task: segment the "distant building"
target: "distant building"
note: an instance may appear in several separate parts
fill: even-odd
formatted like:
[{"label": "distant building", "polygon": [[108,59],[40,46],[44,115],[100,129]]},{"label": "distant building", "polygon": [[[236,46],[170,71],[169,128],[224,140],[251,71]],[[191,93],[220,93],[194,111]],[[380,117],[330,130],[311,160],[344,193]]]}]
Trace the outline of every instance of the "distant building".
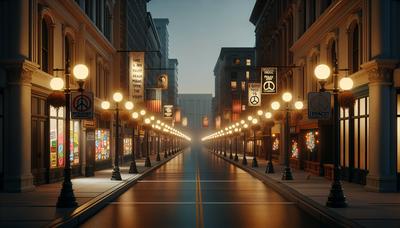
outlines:
[{"label": "distant building", "polygon": [[193,131],[197,131],[203,129],[202,125],[203,117],[207,117],[210,124],[212,116],[211,110],[212,102],[212,94],[178,94],[178,103],[181,108],[183,117],[187,117],[188,121],[188,128]]},{"label": "distant building", "polygon": [[176,59],[168,59],[168,86],[166,93],[164,93],[165,97],[163,97],[163,101],[167,102],[166,103],[166,104],[170,104],[176,106],[178,102],[177,103],[178,95],[178,60]]},{"label": "distant building", "polygon": [[161,63],[160,67],[162,68],[166,68],[168,67],[169,49],[169,36],[168,29],[167,27],[169,23],[169,19],[165,18],[155,18],[154,21],[155,26],[160,39],[161,49],[160,49],[162,57],[161,58]]},{"label": "distant building", "polygon": [[215,83],[215,98],[214,105],[213,122],[220,122],[221,126],[225,125],[230,122],[239,120],[241,113],[247,110],[248,98],[248,82],[255,82],[261,80],[256,75],[254,70],[255,52],[254,48],[246,47],[233,47],[231,48],[222,48],[214,69]]}]

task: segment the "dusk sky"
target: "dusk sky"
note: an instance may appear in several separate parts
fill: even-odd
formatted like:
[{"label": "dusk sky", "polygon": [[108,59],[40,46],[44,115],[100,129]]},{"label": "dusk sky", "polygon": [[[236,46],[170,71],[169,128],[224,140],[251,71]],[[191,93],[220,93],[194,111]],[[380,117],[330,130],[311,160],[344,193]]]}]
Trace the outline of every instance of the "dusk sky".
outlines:
[{"label": "dusk sky", "polygon": [[179,86],[178,89],[179,93],[214,93],[214,82],[213,69],[218,58],[221,47],[254,47],[254,27],[249,21],[250,15],[256,0],[151,0],[148,6],[148,11],[152,13],[153,18],[169,18],[169,58],[178,58],[179,66],[178,82]]}]

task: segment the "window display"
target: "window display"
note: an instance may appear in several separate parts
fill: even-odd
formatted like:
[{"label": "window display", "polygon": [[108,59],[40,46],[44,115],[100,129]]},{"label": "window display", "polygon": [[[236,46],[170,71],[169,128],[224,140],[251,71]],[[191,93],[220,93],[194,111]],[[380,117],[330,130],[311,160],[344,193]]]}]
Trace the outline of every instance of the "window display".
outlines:
[{"label": "window display", "polygon": [[130,155],[132,150],[132,138],[124,138],[123,150],[123,154],[126,155]]},{"label": "window display", "polygon": [[299,155],[299,149],[298,144],[296,140],[292,140],[291,156],[293,158],[294,158],[298,159]]},{"label": "window display", "polygon": [[[49,136],[50,156],[50,168],[54,168],[63,167],[64,165],[65,148],[64,147],[64,108],[61,107],[57,109],[51,106],[50,107],[50,132]],[[70,157],[71,165],[75,164],[79,164],[79,121],[70,121],[70,152],[71,150]]]},{"label": "window display", "polygon": [[279,140],[277,136],[273,141],[273,144],[272,149],[275,151],[279,150]]},{"label": "window display", "polygon": [[110,158],[110,131],[106,129],[96,129],[95,134],[95,148],[96,146],[95,153],[95,157],[96,161],[101,160],[105,160]]},{"label": "window display", "polygon": [[317,137],[318,133],[318,131],[314,132],[315,131],[311,131],[305,134],[307,135],[305,136],[306,140],[306,145],[307,149],[311,152],[313,152],[316,147],[316,143],[318,143]]}]

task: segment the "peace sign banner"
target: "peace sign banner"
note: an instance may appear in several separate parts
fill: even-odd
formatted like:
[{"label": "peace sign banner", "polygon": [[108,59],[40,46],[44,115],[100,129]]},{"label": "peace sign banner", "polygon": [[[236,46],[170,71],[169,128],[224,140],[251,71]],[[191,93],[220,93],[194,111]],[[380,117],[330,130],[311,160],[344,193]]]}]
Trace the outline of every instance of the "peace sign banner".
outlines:
[{"label": "peace sign banner", "polygon": [[277,68],[275,67],[263,67],[265,68],[261,68],[261,78],[262,90],[262,94],[276,94],[277,92]]},{"label": "peace sign banner", "polygon": [[94,101],[93,94],[92,92],[72,92],[71,95],[71,118],[74,119],[93,119],[93,110],[94,112],[93,101]]},{"label": "peace sign banner", "polygon": [[248,83],[248,106],[261,106],[261,84],[259,83]]}]

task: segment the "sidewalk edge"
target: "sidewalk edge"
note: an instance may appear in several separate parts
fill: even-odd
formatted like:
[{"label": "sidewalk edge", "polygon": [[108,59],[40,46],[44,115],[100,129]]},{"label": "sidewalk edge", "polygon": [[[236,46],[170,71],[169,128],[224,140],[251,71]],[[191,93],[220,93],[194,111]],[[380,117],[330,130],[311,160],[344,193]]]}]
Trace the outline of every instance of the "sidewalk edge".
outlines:
[{"label": "sidewalk edge", "polygon": [[95,214],[103,208],[109,203],[126,191],[140,180],[148,174],[157,169],[185,151],[187,149],[183,149],[167,159],[163,160],[158,164],[153,166],[141,173],[133,177],[127,179],[116,186],[108,190],[85,203],[78,207],[70,214],[64,217],[53,220],[50,224],[46,225],[46,227],[76,227],[83,222]]},{"label": "sidewalk edge", "polygon": [[335,227],[339,226],[346,227],[364,227],[359,224],[323,206],[297,191],[289,187],[282,183],[271,178],[266,175],[263,175],[251,168],[240,164],[229,159],[229,158],[213,152],[210,152],[215,155],[236,166],[247,172],[258,179],[262,181],[275,190],[281,194],[286,198],[294,202],[303,210],[307,213],[316,218],[320,221],[328,224]]}]

